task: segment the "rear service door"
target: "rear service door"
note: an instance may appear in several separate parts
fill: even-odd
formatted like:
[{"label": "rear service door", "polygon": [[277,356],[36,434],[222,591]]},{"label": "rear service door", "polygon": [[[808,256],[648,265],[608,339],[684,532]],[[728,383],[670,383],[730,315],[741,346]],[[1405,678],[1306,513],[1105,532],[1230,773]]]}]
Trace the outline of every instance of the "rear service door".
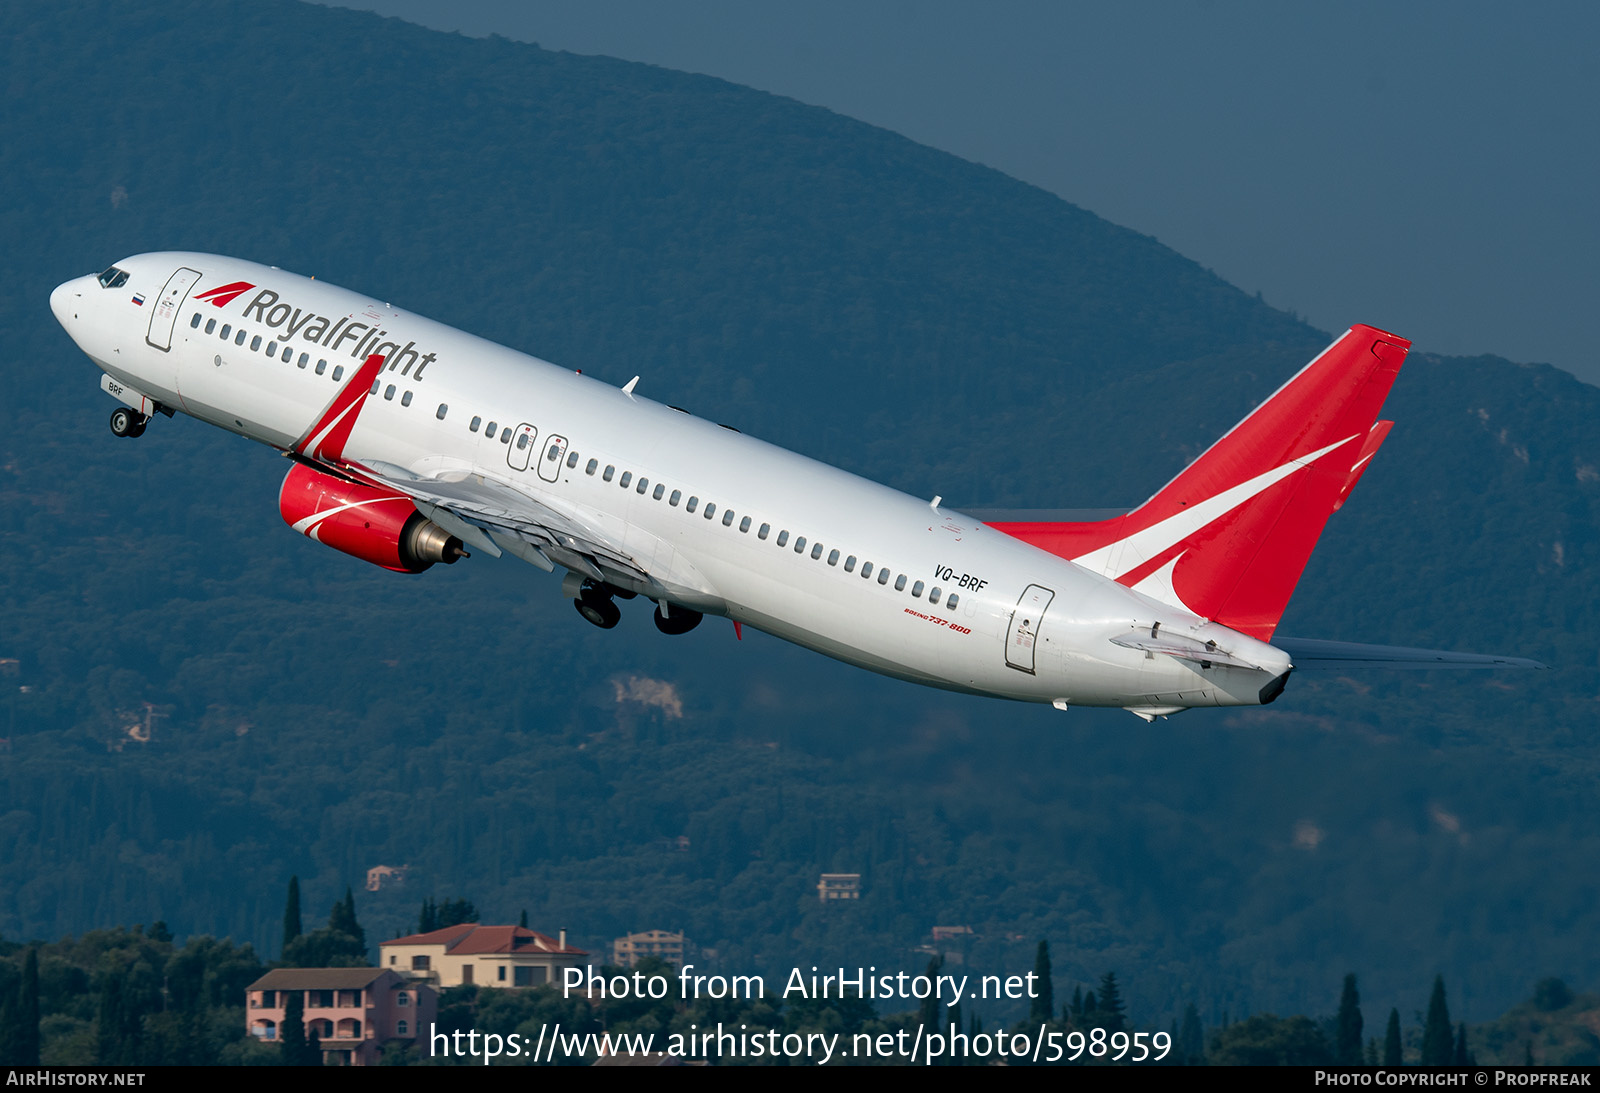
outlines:
[{"label": "rear service door", "polygon": [[1043,615],[1054,598],[1054,591],[1032,583],[1022,594],[1013,612],[1008,631],[1006,649],[1006,659],[1008,666],[1031,674],[1035,674],[1035,661],[1036,643]]},{"label": "rear service door", "polygon": [[201,276],[200,272],[187,268],[180,268],[171,275],[153,309],[147,334],[147,344],[162,351],[170,350],[172,334],[177,316],[190,290]]}]

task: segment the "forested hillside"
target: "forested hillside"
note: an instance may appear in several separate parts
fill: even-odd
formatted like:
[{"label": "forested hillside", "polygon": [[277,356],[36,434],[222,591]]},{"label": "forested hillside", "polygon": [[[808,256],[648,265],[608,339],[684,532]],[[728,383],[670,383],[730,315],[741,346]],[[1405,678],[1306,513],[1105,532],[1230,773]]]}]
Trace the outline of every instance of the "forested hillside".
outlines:
[{"label": "forested hillside", "polygon": [[[1250,1011],[1320,1012],[1329,986],[1353,968],[1384,1013],[1442,970],[1469,1019],[1501,1013],[1543,975],[1594,986],[1600,820],[1594,814],[1600,392],[1548,367],[1413,353],[1386,409],[1397,428],[1312,559],[1284,632],[1531,655],[1557,666],[1551,673],[1298,677],[1270,710],[1192,713],[1148,727],[1119,712],[1043,710],[917,690],[721,624],[668,640],[636,608],[609,634],[581,622],[550,577],[505,558],[397,578],[294,535],[275,513],[280,458],[190,420],[156,421],[142,441],[114,440],[96,372],[49,315],[51,287],[136,251],[183,248],[238,254],[337,282],[618,383],[641,373],[640,392],[953,506],[1133,504],[1151,492],[1329,340],[1149,239],[1010,178],[837,115],[701,76],[436,33],[357,13],[286,3],[133,5],[80,1],[0,8],[0,60],[9,108],[0,117],[0,401],[0,499],[0,694],[0,936],[15,941],[163,918],[177,935],[225,934],[272,957],[285,879],[298,872],[317,907],[380,864],[411,865],[409,887],[361,897],[369,939],[406,931],[421,896],[469,892],[489,918],[569,930],[586,949],[637,928],[682,930],[736,971],[821,963],[913,967],[932,926],[970,924],[969,967],[1021,973],[1048,935],[1062,980],[1092,982],[1113,967],[1155,1025],[1195,1002],[1209,1024]],[[862,872],[860,905],[821,907],[818,872]]]}]

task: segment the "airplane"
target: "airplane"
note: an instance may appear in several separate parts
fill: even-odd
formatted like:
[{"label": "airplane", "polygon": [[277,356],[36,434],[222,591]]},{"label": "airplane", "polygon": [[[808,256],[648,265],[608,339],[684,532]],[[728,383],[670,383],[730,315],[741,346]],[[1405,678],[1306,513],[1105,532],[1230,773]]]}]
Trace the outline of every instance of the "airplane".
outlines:
[{"label": "airplane", "polygon": [[290,463],[278,497],[282,519],[312,540],[398,573],[414,574],[470,555],[512,556],[554,574],[582,617],[602,629],[618,624],[622,600],[652,600],[657,629],[676,636],[715,614],[884,675],[959,692],[1054,705],[1124,708],[1147,722],[1195,707],[1267,705],[1282,693],[1292,671],[1317,668],[1544,667],[1523,659],[1283,638],[1274,632],[1323,526],[1363,476],[1393,423],[1377,417],[1411,343],[1372,326],[1353,326],[1143,505],[1105,520],[985,520],[914,497],[640,396],[637,376],[619,388],[322,281],[237,258],[189,252],[142,253],[56,287],[49,302],[60,324],[103,373],[100,386],[119,403],[109,421],[115,436],[138,438],[157,415],[186,414],[277,449]]}]

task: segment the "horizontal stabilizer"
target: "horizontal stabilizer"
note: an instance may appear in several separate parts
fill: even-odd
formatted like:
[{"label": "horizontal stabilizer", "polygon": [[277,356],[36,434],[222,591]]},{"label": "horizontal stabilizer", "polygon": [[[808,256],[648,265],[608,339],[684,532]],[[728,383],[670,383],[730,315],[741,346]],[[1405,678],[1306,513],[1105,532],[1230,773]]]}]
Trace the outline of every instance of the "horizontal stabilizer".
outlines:
[{"label": "horizontal stabilizer", "polygon": [[1296,671],[1390,669],[1406,670],[1427,669],[1494,669],[1505,668],[1548,669],[1548,665],[1526,658],[1462,653],[1415,648],[1284,637],[1275,637],[1272,644],[1290,656]]}]

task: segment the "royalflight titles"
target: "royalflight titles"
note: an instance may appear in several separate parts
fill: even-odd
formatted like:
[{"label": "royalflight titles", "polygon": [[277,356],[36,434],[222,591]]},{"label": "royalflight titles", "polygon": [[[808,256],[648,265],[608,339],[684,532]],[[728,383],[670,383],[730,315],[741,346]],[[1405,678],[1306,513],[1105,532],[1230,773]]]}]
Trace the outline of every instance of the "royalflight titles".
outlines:
[{"label": "royalflight titles", "polygon": [[[819,975],[814,965],[809,976],[799,968],[792,969],[782,990],[782,998],[822,999],[851,997],[921,1001],[934,996],[953,1008],[968,997],[969,976],[894,973],[876,974],[876,966],[849,972],[841,967],[836,974]],[[564,968],[562,985],[564,998],[576,993],[599,998],[665,999],[673,989],[669,977],[637,971],[606,977],[589,968]],[[697,975],[691,963],[678,972],[677,999],[757,999],[766,995],[765,977],[758,975]],[[978,999],[1031,999],[1037,997],[1035,973],[1022,975],[978,977],[971,997]]]}]

